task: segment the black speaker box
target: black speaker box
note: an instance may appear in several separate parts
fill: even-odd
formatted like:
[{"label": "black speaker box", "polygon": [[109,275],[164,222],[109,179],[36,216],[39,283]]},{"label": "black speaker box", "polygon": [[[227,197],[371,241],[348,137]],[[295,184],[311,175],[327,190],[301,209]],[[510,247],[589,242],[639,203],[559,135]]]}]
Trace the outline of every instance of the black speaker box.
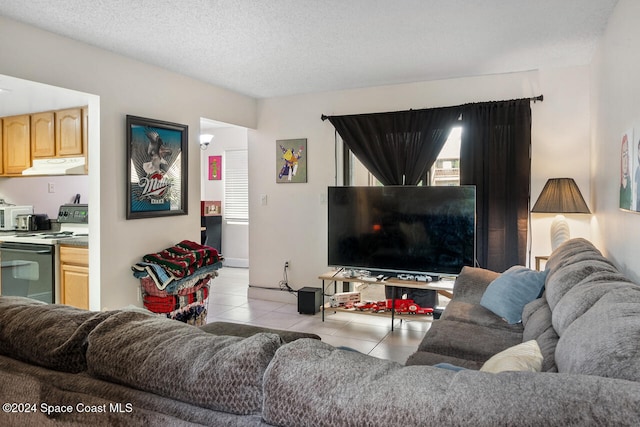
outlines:
[{"label": "black speaker box", "polygon": [[318,312],[322,303],[322,293],[320,288],[304,287],[297,291],[298,293],[298,312],[301,314],[314,314]]}]

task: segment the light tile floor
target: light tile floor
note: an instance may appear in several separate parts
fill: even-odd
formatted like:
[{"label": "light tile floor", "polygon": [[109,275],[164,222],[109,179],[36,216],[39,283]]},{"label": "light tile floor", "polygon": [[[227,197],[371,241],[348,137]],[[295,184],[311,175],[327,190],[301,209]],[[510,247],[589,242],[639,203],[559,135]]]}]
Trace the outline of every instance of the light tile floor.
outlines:
[{"label": "light tile floor", "polygon": [[248,284],[248,269],[226,267],[219,270],[220,275],[211,282],[207,322],[220,321],[243,323],[265,327],[318,334],[323,341],[334,346],[346,346],[375,357],[392,360],[403,364],[416,349],[431,325],[432,317],[421,317],[417,319],[405,320],[395,319],[394,330],[391,331],[391,317],[350,313],[326,311],[324,323],[320,312],[314,315],[298,314],[296,304],[292,304],[247,298]]}]

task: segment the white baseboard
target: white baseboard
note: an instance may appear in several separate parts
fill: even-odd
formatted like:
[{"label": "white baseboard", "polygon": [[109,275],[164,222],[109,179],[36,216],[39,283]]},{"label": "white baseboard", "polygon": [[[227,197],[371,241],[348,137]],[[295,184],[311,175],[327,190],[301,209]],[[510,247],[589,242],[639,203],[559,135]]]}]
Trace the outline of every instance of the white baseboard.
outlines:
[{"label": "white baseboard", "polygon": [[253,298],[262,300],[286,303],[293,304],[297,304],[297,294],[295,294],[275,288],[271,289],[260,288],[249,285],[248,292],[247,294],[248,298]]},{"label": "white baseboard", "polygon": [[247,259],[233,258],[225,258],[223,262],[223,266],[239,268],[249,268],[249,260]]}]

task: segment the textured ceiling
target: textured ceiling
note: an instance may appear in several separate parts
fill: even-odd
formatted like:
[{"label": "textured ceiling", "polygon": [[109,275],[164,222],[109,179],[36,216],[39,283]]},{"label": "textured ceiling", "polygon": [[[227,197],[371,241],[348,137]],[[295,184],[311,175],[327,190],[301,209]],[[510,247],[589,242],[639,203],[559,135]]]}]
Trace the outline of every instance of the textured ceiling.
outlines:
[{"label": "textured ceiling", "polygon": [[0,14],[44,29],[254,97],[261,98],[324,91],[588,64],[617,0],[152,0],[0,0]]}]

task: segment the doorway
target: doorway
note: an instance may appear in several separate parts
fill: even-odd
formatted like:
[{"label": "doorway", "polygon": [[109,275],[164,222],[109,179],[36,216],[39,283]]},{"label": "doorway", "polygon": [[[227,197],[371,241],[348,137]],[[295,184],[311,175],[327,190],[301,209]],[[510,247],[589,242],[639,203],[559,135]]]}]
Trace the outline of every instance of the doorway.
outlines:
[{"label": "doorway", "polygon": [[224,257],[224,265],[228,267],[249,268],[249,250],[248,181],[247,151],[248,147],[248,128],[241,127],[204,118],[200,119],[200,135],[212,135],[209,144],[201,144],[201,226],[202,238],[207,244],[219,250]]},{"label": "doorway", "polygon": [[[86,106],[87,142],[86,152],[88,156],[89,170],[88,175],[36,176],[27,178],[17,177],[0,177],[0,193],[10,202],[17,205],[34,205],[35,213],[46,214],[51,219],[56,219],[60,205],[72,202],[78,193],[82,202],[89,204],[90,217],[99,218],[100,204],[100,160],[99,156],[100,132],[100,97],[97,95],[0,74],[0,87],[2,91],[0,98],[0,117],[28,114]],[[92,266],[89,273],[89,309],[99,311],[101,306],[99,281],[100,273],[100,225],[98,220],[89,223],[89,262]]]}]

